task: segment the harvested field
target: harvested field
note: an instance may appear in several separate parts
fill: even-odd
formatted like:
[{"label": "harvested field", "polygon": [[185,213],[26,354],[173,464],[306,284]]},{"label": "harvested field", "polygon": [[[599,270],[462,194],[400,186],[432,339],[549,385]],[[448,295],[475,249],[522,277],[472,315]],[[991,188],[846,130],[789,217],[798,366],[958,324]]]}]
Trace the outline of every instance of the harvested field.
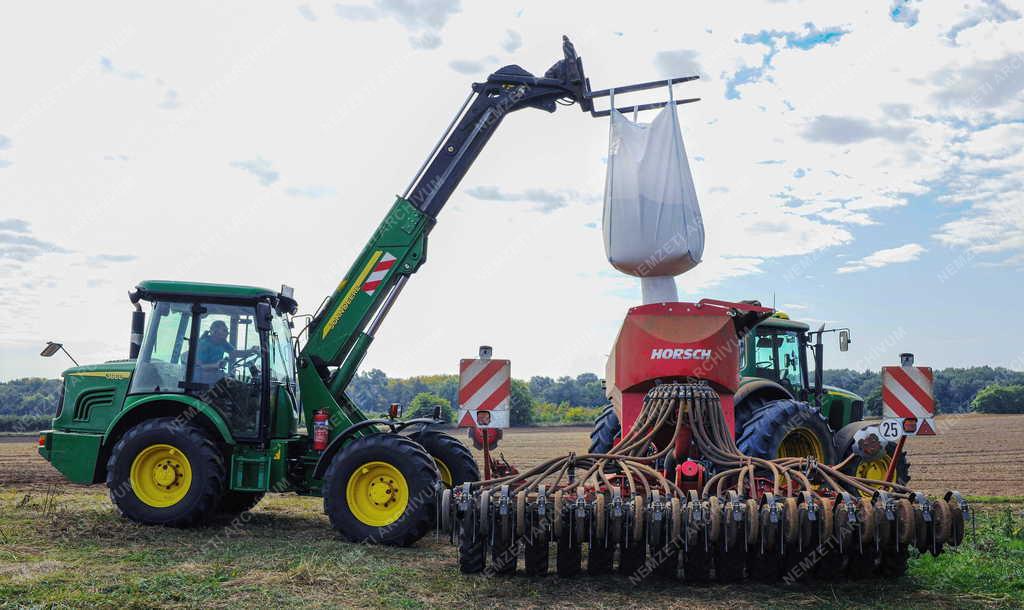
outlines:
[{"label": "harvested field", "polygon": [[[1013,462],[1024,454],[1024,416],[970,416],[940,419],[943,437],[911,440],[914,485],[933,494],[954,487],[970,495],[1018,496],[980,501],[976,539],[955,552],[912,559],[909,576],[897,580],[810,582],[788,586],[751,583],[703,586],[655,582],[637,590],[623,577],[535,578],[466,577],[457,573],[456,552],[443,537],[430,535],[408,550],[348,544],[332,533],[318,498],[272,495],[244,517],[189,530],[138,526],[115,515],[103,486],[69,485],[35,452],[34,438],[0,438],[0,606],[209,607],[563,607],[620,608],[644,606],[729,608],[768,607],[929,607],[1019,607],[1024,601],[1022,578],[1024,542],[1004,536],[1004,519],[1019,525],[1024,491],[1020,467]],[[500,449],[521,468],[572,450],[583,452],[587,448],[589,427],[516,429],[509,431]]]},{"label": "harvested field", "polygon": [[[967,495],[988,496],[1024,496],[1024,415],[996,415],[966,414],[937,417],[939,436],[910,438],[906,445],[911,465],[912,484],[915,489],[932,494],[939,494],[953,488]],[[572,451],[582,454],[588,450],[590,427],[554,427],[508,430],[499,448],[511,462],[522,469],[529,468],[546,459]]]}]

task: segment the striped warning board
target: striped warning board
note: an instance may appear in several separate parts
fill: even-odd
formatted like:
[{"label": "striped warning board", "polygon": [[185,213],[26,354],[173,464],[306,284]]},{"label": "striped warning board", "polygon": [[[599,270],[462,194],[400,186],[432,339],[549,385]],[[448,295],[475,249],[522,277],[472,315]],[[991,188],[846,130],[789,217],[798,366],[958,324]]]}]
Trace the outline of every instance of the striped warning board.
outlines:
[{"label": "striped warning board", "polygon": [[367,294],[372,295],[387,275],[388,271],[395,263],[396,257],[386,252],[384,252],[363,284],[361,290]]},{"label": "striped warning board", "polygon": [[904,435],[935,435],[933,385],[933,375],[931,367],[903,366],[889,366],[882,369],[882,396],[884,421],[898,423],[900,432]]},{"label": "striped warning board", "polygon": [[482,358],[480,359],[462,359],[460,363],[460,377],[458,399],[459,413],[458,417],[459,427],[500,428],[509,428],[509,411],[511,391],[510,360]]}]

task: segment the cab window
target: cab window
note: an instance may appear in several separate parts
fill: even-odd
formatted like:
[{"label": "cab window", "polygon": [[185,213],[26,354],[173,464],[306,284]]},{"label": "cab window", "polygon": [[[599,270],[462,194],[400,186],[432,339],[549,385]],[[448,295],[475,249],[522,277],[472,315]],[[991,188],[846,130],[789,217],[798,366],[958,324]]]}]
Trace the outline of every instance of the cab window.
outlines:
[{"label": "cab window", "polygon": [[215,408],[224,418],[232,432],[237,438],[253,438],[258,435],[263,397],[263,360],[260,348],[260,334],[256,327],[254,306],[204,304],[199,324],[193,375],[193,386],[199,390],[201,399]]},{"label": "cab window", "polygon": [[294,358],[290,330],[285,319],[278,315],[274,315],[272,322],[272,327],[269,338],[268,346],[271,376],[270,380],[291,385],[294,381]]},{"label": "cab window", "polygon": [[797,390],[803,387],[802,373],[800,363],[800,343],[798,334],[794,331],[785,331],[766,330],[759,331],[755,345],[755,370],[756,376],[776,381],[792,390]]},{"label": "cab window", "polygon": [[131,393],[143,393],[166,392],[179,393],[184,391],[181,385],[185,380],[189,339],[192,319],[191,303],[155,302],[153,308],[130,388]]}]

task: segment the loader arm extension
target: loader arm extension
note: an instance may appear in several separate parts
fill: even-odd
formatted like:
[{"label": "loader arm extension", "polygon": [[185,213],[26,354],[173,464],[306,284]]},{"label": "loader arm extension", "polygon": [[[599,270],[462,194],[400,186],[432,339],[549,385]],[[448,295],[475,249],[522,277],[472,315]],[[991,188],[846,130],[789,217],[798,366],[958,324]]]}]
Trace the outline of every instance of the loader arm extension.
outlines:
[{"label": "loader arm extension", "polygon": [[[505,66],[489,76],[485,82],[472,84],[472,91],[402,196],[397,199],[330,297],[309,323],[307,340],[299,355],[299,377],[307,426],[312,427],[312,412],[327,408],[333,423],[333,434],[367,418],[344,394],[375,334],[408,278],[425,262],[427,237],[443,207],[508,112],[530,107],[554,113],[558,103],[579,103],[581,109],[594,114],[593,98],[608,95],[607,90],[592,93],[581,62],[569,40],[563,37],[563,57],[540,78],[515,65]],[[621,90],[649,89],[694,78],[683,78],[632,85]],[[657,107],[665,103],[644,106]],[[676,100],[683,103],[695,100]]]}]

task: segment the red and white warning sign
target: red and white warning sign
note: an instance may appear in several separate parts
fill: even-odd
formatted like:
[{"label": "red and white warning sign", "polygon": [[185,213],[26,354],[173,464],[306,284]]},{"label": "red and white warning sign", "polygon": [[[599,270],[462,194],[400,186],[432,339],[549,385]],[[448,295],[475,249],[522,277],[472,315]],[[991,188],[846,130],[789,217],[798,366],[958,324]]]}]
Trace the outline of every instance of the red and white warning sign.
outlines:
[{"label": "red and white warning sign", "polygon": [[463,359],[460,362],[460,377],[458,399],[459,412],[458,417],[458,427],[501,428],[508,428],[511,390],[510,360],[485,358]]},{"label": "red and white warning sign", "polygon": [[395,263],[396,257],[385,251],[375,265],[363,284],[361,290],[367,294],[372,295],[387,275],[388,271]]},{"label": "red and white warning sign", "polygon": [[882,391],[883,413],[882,435],[886,438],[891,439],[906,435],[935,435],[933,385],[933,375],[931,367],[906,366],[888,366],[882,368]]}]

